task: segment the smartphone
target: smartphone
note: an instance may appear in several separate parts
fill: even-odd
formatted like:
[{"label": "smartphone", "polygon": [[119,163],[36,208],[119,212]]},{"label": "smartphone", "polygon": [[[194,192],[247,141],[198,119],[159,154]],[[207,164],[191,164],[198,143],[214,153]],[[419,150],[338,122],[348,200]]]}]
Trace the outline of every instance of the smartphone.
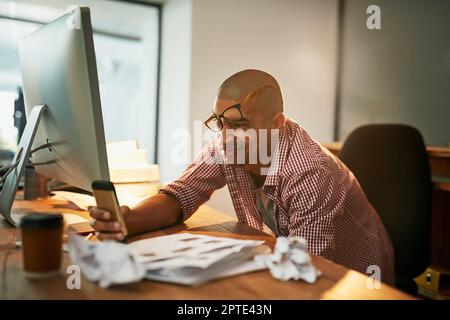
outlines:
[{"label": "smartphone", "polygon": [[111,220],[119,222],[121,226],[121,231],[125,238],[128,234],[122,213],[121,213],[119,204],[114,186],[112,182],[108,181],[101,180],[97,180],[92,183],[93,194],[96,200],[97,206],[100,209],[110,212],[112,216]]}]

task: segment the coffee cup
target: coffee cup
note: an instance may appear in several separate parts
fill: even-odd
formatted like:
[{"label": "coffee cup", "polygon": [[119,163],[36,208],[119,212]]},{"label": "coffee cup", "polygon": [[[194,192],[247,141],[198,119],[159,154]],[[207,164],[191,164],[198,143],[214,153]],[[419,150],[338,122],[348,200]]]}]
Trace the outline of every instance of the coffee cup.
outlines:
[{"label": "coffee cup", "polygon": [[23,268],[27,276],[31,278],[47,278],[59,274],[61,266],[62,252],[63,218],[61,214],[33,214],[29,214],[22,218],[20,223],[22,239]]}]

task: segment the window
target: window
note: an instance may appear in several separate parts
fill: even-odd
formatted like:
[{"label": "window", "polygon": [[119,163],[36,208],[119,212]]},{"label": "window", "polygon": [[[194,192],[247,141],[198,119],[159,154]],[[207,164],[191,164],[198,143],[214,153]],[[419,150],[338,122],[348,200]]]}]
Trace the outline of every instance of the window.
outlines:
[{"label": "window", "polygon": [[13,152],[17,144],[18,129],[14,126],[13,116],[14,112],[14,101],[18,95],[14,91],[10,91],[5,89],[1,90],[0,88],[0,167],[8,164],[13,156]]},{"label": "window", "polygon": [[59,1],[37,0],[32,3],[28,1],[1,1],[0,6],[0,149],[14,151],[17,144],[17,130],[13,125],[14,101],[17,97],[21,83],[20,65],[18,55],[18,43],[20,38],[65,12],[70,5],[90,6],[94,33],[94,43],[97,61],[97,66],[106,142],[131,139],[137,140],[139,147],[148,150],[150,161],[155,160],[155,150],[157,97],[159,30],[159,8],[155,6],[128,3],[121,1],[92,0],[88,1],[65,0]]}]

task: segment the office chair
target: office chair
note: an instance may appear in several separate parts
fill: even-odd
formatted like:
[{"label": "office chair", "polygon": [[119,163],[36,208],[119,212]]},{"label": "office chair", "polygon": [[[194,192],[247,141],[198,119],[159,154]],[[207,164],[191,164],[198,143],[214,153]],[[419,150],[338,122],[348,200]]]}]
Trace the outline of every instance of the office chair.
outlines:
[{"label": "office chair", "polygon": [[432,186],[427,152],[421,134],[414,128],[410,126],[393,124],[364,125],[354,130],[345,141],[339,156],[342,162],[354,173],[372,206],[376,209],[392,241],[395,252],[396,287],[411,294],[417,294],[417,286],[413,279],[423,273],[428,266],[430,261],[431,196]]}]

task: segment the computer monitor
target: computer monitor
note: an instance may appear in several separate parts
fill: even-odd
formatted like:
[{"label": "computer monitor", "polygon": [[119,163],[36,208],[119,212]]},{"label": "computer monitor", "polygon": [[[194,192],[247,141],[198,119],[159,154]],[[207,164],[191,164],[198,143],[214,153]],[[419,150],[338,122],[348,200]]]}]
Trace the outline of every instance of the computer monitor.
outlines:
[{"label": "computer monitor", "polygon": [[23,38],[19,45],[19,50],[24,94],[27,113],[27,124],[21,139],[16,157],[13,161],[17,166],[6,179],[0,197],[0,212],[12,225],[19,222],[11,212],[12,205],[18,185],[31,150],[35,150],[32,154],[32,160],[38,173],[47,177],[53,178],[79,188],[90,191],[92,180],[109,180],[109,175],[95,56],[89,7],[74,8],[74,9]]}]

